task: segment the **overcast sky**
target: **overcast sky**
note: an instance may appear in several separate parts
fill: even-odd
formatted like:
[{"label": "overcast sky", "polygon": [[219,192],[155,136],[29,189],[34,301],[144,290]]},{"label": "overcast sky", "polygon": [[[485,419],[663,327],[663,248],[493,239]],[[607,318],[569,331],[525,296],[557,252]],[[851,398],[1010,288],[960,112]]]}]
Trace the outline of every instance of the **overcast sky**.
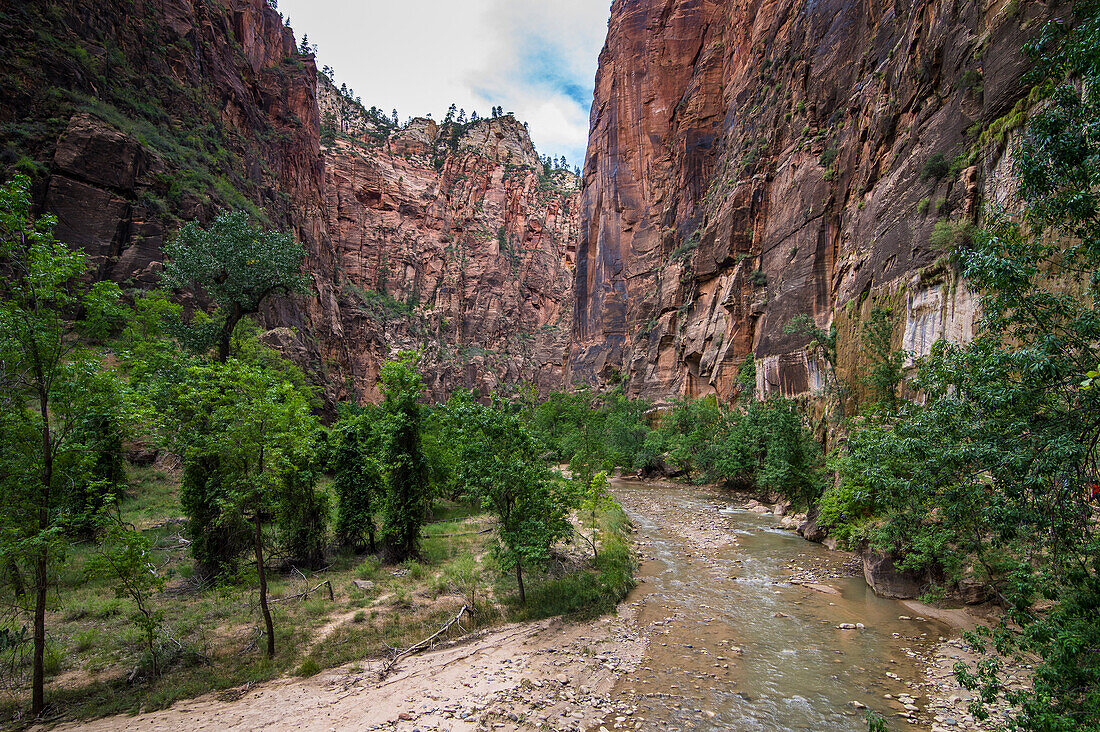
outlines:
[{"label": "overcast sky", "polygon": [[288,17],[299,41],[307,34],[309,42],[318,46],[317,65],[334,67],[337,84],[347,83],[369,108],[372,104],[388,112],[396,107],[402,120],[430,112],[440,121],[451,103],[486,116],[495,105],[527,122],[540,155],[566,155],[571,166],[583,164],[597,57],[605,37],[610,0],[302,0],[279,0],[279,10]]}]

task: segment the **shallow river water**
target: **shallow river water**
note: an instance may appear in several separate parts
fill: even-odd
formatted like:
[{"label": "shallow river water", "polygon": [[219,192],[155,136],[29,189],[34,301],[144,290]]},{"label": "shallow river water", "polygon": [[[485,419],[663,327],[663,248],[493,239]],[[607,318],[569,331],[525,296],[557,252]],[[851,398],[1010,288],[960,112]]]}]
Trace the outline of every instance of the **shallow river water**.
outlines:
[{"label": "shallow river water", "polygon": [[[901,603],[876,597],[853,570],[852,555],[829,551],[777,526],[779,518],[736,509],[717,495],[676,486],[616,481],[615,492],[635,524],[644,559],[639,573],[643,581],[631,600],[640,603],[639,625],[650,635],[648,656],[639,669],[619,680],[615,695],[634,699],[646,729],[691,730],[867,730],[864,705],[886,716],[890,729],[927,730],[927,726],[896,716],[905,709],[898,696],[915,693],[904,683],[921,678],[920,657],[948,630],[934,621],[919,619]],[[791,582],[792,574],[833,589],[835,593],[817,591]],[[840,630],[837,625],[859,623],[862,629]]]}]

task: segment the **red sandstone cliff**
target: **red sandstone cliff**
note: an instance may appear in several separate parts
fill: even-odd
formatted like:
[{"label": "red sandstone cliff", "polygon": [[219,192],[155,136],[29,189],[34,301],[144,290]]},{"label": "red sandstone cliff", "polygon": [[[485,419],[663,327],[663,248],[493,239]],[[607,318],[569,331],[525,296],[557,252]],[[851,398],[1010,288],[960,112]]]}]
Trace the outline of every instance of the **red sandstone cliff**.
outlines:
[{"label": "red sandstone cliff", "polygon": [[[326,217],[337,262],[342,331],[355,390],[361,398],[374,399],[377,370],[383,358],[399,348],[422,348],[427,381],[435,398],[461,386],[487,393],[501,383],[532,382],[542,391],[563,388],[570,328],[578,195],[575,176],[560,170],[546,177],[524,126],[510,116],[442,128],[430,119],[417,119],[401,130],[383,130],[353,108],[328,121],[351,134],[334,135],[324,151]],[[335,89],[323,78],[320,93],[322,110],[338,110],[342,103]]]},{"label": "red sandstone cliff", "polygon": [[0,62],[0,141],[6,164],[18,162],[33,174],[39,207],[58,216],[58,238],[85,249],[98,268],[98,275],[132,288],[156,284],[163,241],[186,218],[207,221],[225,207],[247,207],[268,226],[291,231],[306,247],[315,290],[306,298],[273,302],[263,320],[298,330],[289,350],[316,381],[325,384],[329,402],[341,396],[340,385],[324,382],[322,365],[332,337],[338,332],[333,282],[334,265],[323,208],[323,169],[319,146],[319,115],[315,92],[317,73],[312,57],[298,54],[293,32],[264,0],[151,0],[144,2],[70,0],[63,2],[13,4],[0,13],[0,33],[5,51]]},{"label": "red sandstone cliff", "polygon": [[12,5],[0,12],[0,151],[4,165],[32,169],[40,206],[59,215],[59,235],[93,254],[101,276],[139,287],[155,282],[161,244],[182,218],[207,220],[225,206],[244,206],[305,242],[314,289],[306,299],[275,302],[264,315],[268,337],[324,385],[327,401],[375,399],[374,380],[380,361],[400,348],[423,347],[431,390],[437,398],[458,385],[486,390],[502,382],[533,381],[543,390],[624,372],[634,393],[657,399],[683,393],[733,395],[737,366],[752,352],[760,387],[795,395],[821,387],[823,365],[804,354],[804,338],[783,332],[791,317],[804,313],[842,333],[838,369],[847,378],[859,368],[858,324],[874,300],[891,303],[904,315],[895,335],[898,344],[919,353],[941,334],[965,339],[973,324],[973,302],[932,243],[933,228],[976,221],[983,202],[1008,196],[1009,140],[1024,111],[1021,44],[1049,9],[1039,2],[717,2],[713,0],[616,0],[600,60],[582,195],[569,174],[543,175],[524,127],[508,117],[443,128],[423,118],[402,129],[341,97],[296,48],[292,32],[263,0],[151,0],[145,3],[69,1]]},{"label": "red sandstone cliff", "polygon": [[[164,241],[184,219],[207,221],[225,207],[246,207],[268,226],[290,231],[305,245],[312,288],[307,297],[274,301],[262,315],[267,341],[289,355],[323,388],[326,402],[375,399],[378,366],[400,348],[421,348],[433,396],[441,397],[458,385],[487,390],[502,382],[533,381],[543,390],[563,386],[571,314],[577,195],[575,177],[562,171],[546,176],[524,127],[509,116],[440,130],[431,120],[417,120],[402,130],[336,93],[327,78],[319,78],[311,55],[299,53],[292,31],[265,0],[152,0],[144,2],[70,0],[53,3],[28,3],[0,9],[0,148],[5,168],[17,164],[33,172],[39,208],[59,216],[58,237],[85,249],[97,266],[97,275],[131,288],[155,285]],[[328,133],[321,151],[322,120]]]},{"label": "red sandstone cliff", "polygon": [[661,400],[675,394],[734,394],[736,369],[750,352],[757,360],[758,387],[794,395],[821,388],[822,364],[804,354],[805,337],[783,332],[791,317],[809,313],[820,327],[836,325],[842,338],[837,371],[851,378],[859,368],[858,323],[874,301],[893,304],[902,315],[894,340],[919,354],[938,336],[969,337],[974,315],[970,294],[954,278],[931,239],[938,220],[956,228],[977,220],[983,200],[1004,196],[1008,181],[1004,131],[1019,123],[1025,63],[1019,48],[1049,9],[1043,3],[891,1],[763,2],[699,0],[615,0],[597,77],[581,210],[572,365],[575,376],[593,381],[623,371],[634,393]]}]

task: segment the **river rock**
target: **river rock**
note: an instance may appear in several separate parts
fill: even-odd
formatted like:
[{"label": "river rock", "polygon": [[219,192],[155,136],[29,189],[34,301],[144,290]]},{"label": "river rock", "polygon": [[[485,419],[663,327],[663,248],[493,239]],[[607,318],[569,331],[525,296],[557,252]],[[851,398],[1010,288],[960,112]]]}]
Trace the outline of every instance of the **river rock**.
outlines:
[{"label": "river rock", "polygon": [[963,579],[959,581],[957,588],[957,593],[959,597],[965,604],[970,605],[980,604],[988,599],[988,590],[984,583],[972,580]]}]

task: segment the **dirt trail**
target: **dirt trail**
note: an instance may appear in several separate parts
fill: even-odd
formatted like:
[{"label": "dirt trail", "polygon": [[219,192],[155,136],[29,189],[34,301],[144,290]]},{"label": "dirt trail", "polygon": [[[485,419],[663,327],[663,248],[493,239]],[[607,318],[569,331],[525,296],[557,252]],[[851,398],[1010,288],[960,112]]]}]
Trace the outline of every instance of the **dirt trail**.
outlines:
[{"label": "dirt trail", "polygon": [[178,703],[168,709],[136,716],[119,716],[53,728],[59,730],[342,730],[451,730],[535,730],[545,725],[556,730],[586,729],[609,715],[629,717],[633,710],[614,706],[607,697],[619,673],[633,669],[644,654],[644,644],[634,626],[633,606],[625,606],[617,616],[583,624],[566,624],[559,620],[507,626],[454,645],[405,659],[384,682],[378,683],[379,661],[331,669],[308,679],[288,678],[253,686],[234,701],[225,701],[225,691]]}]

